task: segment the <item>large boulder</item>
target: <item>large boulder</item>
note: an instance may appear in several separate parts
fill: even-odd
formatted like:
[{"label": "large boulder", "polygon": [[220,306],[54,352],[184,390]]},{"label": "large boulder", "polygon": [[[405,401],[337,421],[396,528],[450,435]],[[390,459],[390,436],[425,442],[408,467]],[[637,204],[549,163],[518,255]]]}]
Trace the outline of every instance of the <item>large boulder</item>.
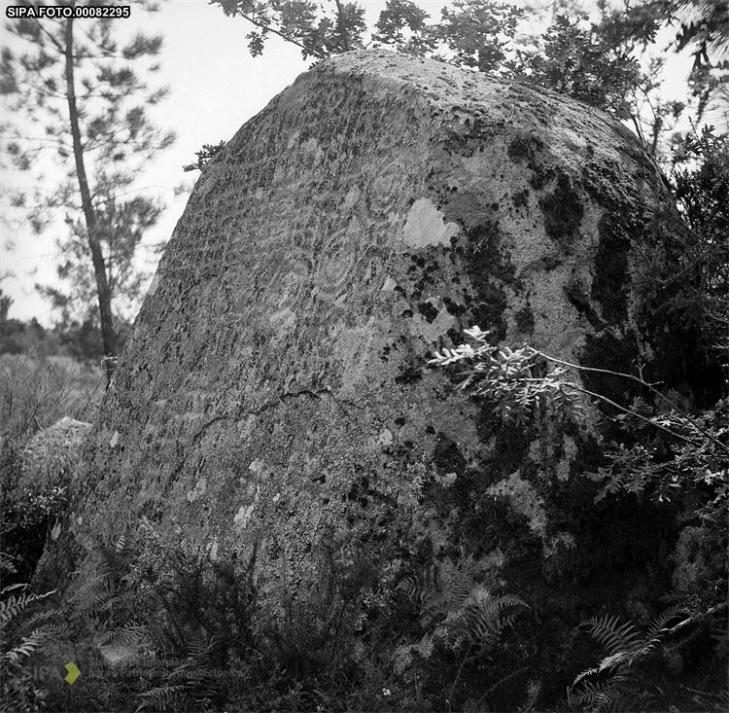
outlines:
[{"label": "large boulder", "polygon": [[[596,466],[599,437],[594,409],[587,429],[552,422],[545,412],[525,428],[504,424],[482,403],[457,390],[452,374],[425,364],[434,350],[464,342],[463,329],[477,324],[503,344],[527,343],[565,361],[629,372],[637,359],[649,365],[671,337],[665,323],[651,323],[652,296],[645,286],[656,244],[675,228],[668,195],[658,171],[629,131],[605,114],[564,97],[429,61],[378,51],[350,53],[318,64],[245,124],[204,171],[166,250],[116,371],[78,475],[71,531],[110,542],[143,524],[168,544],[246,563],[255,548],[258,590],[272,608],[293,590],[309,592],[334,560],[343,568],[365,557],[381,579],[395,585],[403,571],[434,562],[480,561],[491,574],[478,576],[500,591],[514,592],[554,621],[541,627],[545,637],[567,631],[594,602],[626,596],[630,575],[619,582],[610,574],[610,541],[616,534],[608,513],[590,517],[594,490],[582,473]],[[587,389],[620,401],[629,383],[607,373],[573,372]],[[626,558],[637,566],[659,545],[643,522],[620,525],[621,553],[634,525],[639,552]],[[675,350],[664,360],[675,383],[684,377]]]}]

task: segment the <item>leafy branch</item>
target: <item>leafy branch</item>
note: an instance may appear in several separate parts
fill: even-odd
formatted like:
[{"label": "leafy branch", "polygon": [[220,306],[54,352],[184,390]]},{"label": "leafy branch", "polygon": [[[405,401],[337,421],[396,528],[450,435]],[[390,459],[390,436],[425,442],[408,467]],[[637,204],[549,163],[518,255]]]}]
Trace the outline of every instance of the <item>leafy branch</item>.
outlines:
[{"label": "leafy branch", "polygon": [[[464,331],[478,345],[462,344],[453,349],[438,350],[427,363],[441,367],[464,363],[468,367],[458,373],[462,378],[458,388],[467,389],[474,395],[486,397],[507,422],[514,421],[519,423],[529,419],[536,409],[548,403],[562,414],[580,415],[581,409],[577,393],[591,397],[691,445],[700,445],[699,434],[728,455],[729,448],[694,419],[676,417],[646,416],[635,410],[620,404],[602,394],[589,390],[567,378],[568,369],[607,374],[638,383],[675,410],[675,404],[657,390],[655,386],[640,377],[611,370],[583,366],[559,359],[526,345],[516,349],[491,345],[488,341],[490,333],[475,326]],[[536,375],[545,362],[558,365],[543,376]],[[689,433],[683,434],[675,429],[676,424],[682,427]]]}]

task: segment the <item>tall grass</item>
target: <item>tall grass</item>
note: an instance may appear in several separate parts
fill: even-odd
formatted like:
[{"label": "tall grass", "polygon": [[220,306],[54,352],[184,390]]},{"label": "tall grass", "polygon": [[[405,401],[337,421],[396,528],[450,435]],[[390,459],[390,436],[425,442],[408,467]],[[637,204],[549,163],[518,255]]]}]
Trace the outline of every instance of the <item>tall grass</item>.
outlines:
[{"label": "tall grass", "polygon": [[39,431],[50,426],[65,416],[84,421],[93,421],[103,392],[103,378],[99,369],[80,364],[67,357],[47,357],[8,354],[0,356],[0,510],[2,517],[0,528],[0,568],[5,583],[27,581],[32,575],[43,548],[47,531],[52,525],[65,502],[64,479],[68,473],[59,471],[49,482],[34,482],[34,475],[23,471],[28,444]]}]

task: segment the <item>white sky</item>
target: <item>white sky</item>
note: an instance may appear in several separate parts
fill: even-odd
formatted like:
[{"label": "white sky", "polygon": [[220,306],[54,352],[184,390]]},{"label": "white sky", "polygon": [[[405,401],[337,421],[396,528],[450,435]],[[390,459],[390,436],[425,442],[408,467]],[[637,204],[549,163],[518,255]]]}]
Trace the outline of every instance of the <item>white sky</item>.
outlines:
[{"label": "white sky", "polygon": [[[192,184],[198,173],[183,173],[181,165],[193,162],[194,154],[204,144],[230,139],[241,125],[254,115],[308,67],[297,48],[272,36],[262,57],[250,58],[244,37],[250,28],[243,19],[225,17],[219,6],[209,6],[205,0],[166,0],[158,13],[148,14],[132,6],[132,18],[118,20],[125,31],[164,35],[164,44],[160,57],[162,68],[150,84],[169,84],[171,94],[153,115],[160,126],[173,129],[179,137],[173,147],[159,154],[140,178],[136,186],[147,195],[157,195],[166,203],[167,209],[158,225],[147,233],[144,244],[151,245],[168,239],[186,203],[187,193],[175,198],[173,189],[182,182]],[[3,227],[0,256],[0,275],[13,273],[2,281],[2,289],[14,299],[9,316],[24,320],[34,316],[47,326],[53,322],[50,309],[34,288],[35,283],[54,284],[57,253],[54,234],[49,232],[37,237],[28,230]],[[678,99],[685,91],[686,63],[672,57],[668,75],[671,79],[671,91]],[[373,25],[385,0],[359,0],[367,12],[369,23]],[[445,0],[422,0],[419,4],[435,18]],[[155,266],[150,251],[142,251],[143,263],[150,272]],[[14,175],[5,174],[0,181],[6,187],[23,181]],[[0,47],[9,41],[9,36],[3,24],[0,34]],[[11,0],[0,0],[3,22],[6,7],[15,3]],[[533,3],[548,8],[550,3],[546,1]],[[45,4],[52,5],[54,0],[44,0]],[[7,248],[9,242],[14,244],[12,251]]]}]

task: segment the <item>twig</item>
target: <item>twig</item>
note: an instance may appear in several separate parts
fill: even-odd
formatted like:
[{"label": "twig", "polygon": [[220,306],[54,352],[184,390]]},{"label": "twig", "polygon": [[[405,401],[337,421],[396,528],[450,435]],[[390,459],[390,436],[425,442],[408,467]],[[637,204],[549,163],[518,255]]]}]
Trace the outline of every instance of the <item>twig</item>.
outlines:
[{"label": "twig", "polygon": [[674,437],[693,445],[697,445],[695,441],[679,434],[665,427],[638,413],[620,405],[607,397],[592,391],[582,388],[571,382],[565,382],[564,386],[575,390],[595,398],[599,399],[625,413],[632,415],[645,422],[668,433]]},{"label": "twig", "polygon": [[583,371],[606,374],[631,380],[643,386],[649,390],[656,396],[664,401],[674,409],[678,407],[668,398],[655,388],[655,386],[639,377],[629,374],[601,368],[589,367],[568,362],[549,355],[535,349],[535,353],[552,362]]},{"label": "twig", "polygon": [[705,611],[688,618],[666,631],[666,636],[671,636],[687,626],[699,620],[709,616],[726,607],[729,606],[729,602],[723,602],[712,607]]},{"label": "twig", "polygon": [[[675,410],[679,410],[677,406],[651,384],[638,377],[628,374],[605,369],[584,366],[571,363],[552,357],[537,350],[533,350],[539,355],[550,361],[583,371],[603,373],[631,380],[643,386],[656,396],[668,404]],[[567,381],[566,384],[602,400],[629,414],[633,415],[642,420],[664,430],[685,441],[694,444],[695,442],[677,434],[630,409],[621,406],[604,396],[584,390]],[[692,419],[690,424],[706,438],[729,454],[729,448],[715,438]]]},{"label": "twig", "polygon": [[449,713],[452,709],[452,700],[454,692],[456,687],[469,654],[470,646],[466,651],[460,665],[453,683],[449,692],[447,700],[448,707]]},{"label": "twig", "polygon": [[531,667],[526,666],[504,677],[498,681],[493,685],[480,697],[476,703],[476,705],[480,705],[483,700],[492,692],[502,684],[506,681],[528,670]]}]

